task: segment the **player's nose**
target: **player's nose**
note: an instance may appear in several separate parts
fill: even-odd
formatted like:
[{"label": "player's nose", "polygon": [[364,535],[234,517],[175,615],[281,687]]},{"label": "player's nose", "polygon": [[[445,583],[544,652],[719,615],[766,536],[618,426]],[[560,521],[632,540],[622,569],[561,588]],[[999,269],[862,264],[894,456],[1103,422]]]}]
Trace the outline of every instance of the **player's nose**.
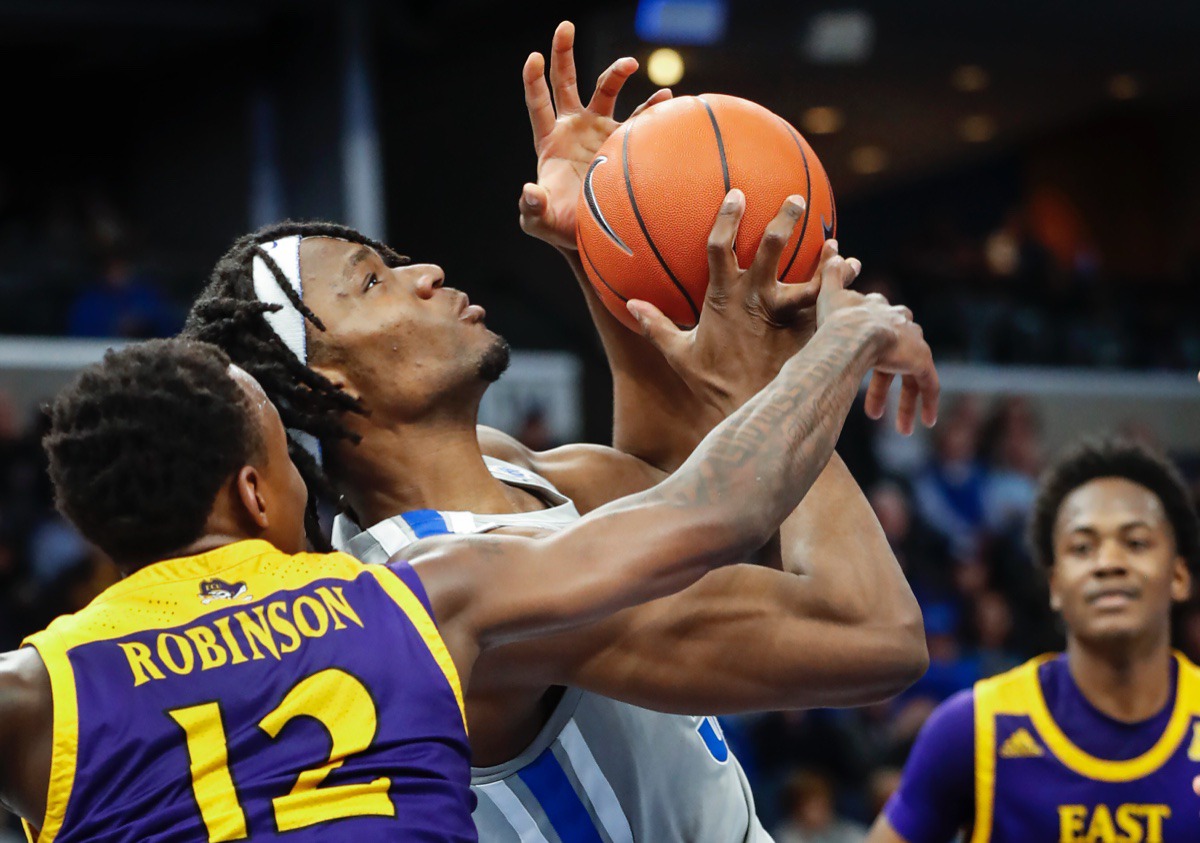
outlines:
[{"label": "player's nose", "polygon": [[439,266],[432,264],[413,264],[400,269],[408,275],[419,295],[423,298],[429,298],[444,285],[445,278],[444,270]]},{"label": "player's nose", "polygon": [[1096,574],[1100,576],[1109,576],[1126,573],[1127,569],[1127,559],[1126,552],[1121,542],[1113,540],[1106,540],[1101,543],[1096,556]]}]

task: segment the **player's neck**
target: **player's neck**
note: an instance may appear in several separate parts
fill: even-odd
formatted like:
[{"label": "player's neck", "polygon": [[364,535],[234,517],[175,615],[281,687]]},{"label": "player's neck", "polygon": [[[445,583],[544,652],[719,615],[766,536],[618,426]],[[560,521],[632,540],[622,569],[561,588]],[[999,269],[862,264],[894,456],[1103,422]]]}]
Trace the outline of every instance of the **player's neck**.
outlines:
[{"label": "player's neck", "polygon": [[1157,636],[1153,639],[1129,642],[1128,646],[1114,647],[1110,641],[1102,645],[1090,644],[1075,638],[1069,638],[1067,649],[1069,669],[1073,680],[1085,698],[1099,711],[1121,722],[1134,723],[1152,718],[1168,704],[1171,693],[1171,653],[1168,636]]},{"label": "player's neck", "polygon": [[484,462],[473,418],[470,423],[411,424],[382,427],[363,425],[357,431],[364,437],[357,446],[349,444],[340,446],[332,468],[336,482],[364,528],[403,512],[416,509],[486,512],[512,512],[529,510],[536,503],[529,495],[494,478]]}]

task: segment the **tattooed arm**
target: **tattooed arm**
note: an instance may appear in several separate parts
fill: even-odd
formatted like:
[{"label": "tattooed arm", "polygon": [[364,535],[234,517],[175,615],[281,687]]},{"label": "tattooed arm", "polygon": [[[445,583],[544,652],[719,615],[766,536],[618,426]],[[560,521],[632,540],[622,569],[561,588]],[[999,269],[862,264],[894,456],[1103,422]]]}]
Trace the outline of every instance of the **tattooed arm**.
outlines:
[{"label": "tattooed arm", "polygon": [[769,385],[705,438],[679,471],[654,488],[604,506],[563,531],[541,539],[497,536],[445,542],[412,558],[461,670],[471,663],[480,648],[570,628],[599,619],[625,607],[682,590],[713,568],[736,563],[765,543],[802,498],[826,464],[862,378],[872,367],[930,379],[933,365],[927,345],[905,311],[877,298],[866,298],[829,284],[821,292],[822,326],[808,346],[789,361]]}]

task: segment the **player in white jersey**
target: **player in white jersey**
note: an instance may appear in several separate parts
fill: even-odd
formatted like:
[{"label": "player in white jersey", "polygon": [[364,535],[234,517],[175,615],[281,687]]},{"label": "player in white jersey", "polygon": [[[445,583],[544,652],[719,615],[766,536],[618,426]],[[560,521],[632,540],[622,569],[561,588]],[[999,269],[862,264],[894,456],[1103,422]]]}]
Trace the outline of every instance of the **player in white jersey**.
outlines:
[{"label": "player in white jersey", "polygon": [[[576,688],[566,690],[543,729],[518,757],[497,765],[472,768],[472,785],[479,802],[473,817],[482,840],[509,843],[525,841],[609,841],[769,840],[756,819],[752,794],[744,772],[725,741],[718,721],[714,718],[659,713]],[[508,463],[484,457],[492,476],[506,484],[528,490],[545,500],[546,509],[527,513],[489,514],[427,510],[402,513],[362,531],[345,516],[337,517],[334,545],[368,563],[384,563],[411,544],[433,535],[482,533],[503,529],[555,531],[580,518],[574,504],[542,477]],[[686,809],[664,808],[682,797],[687,799]]]},{"label": "player in white jersey", "polygon": [[[922,672],[926,661],[919,611],[862,494],[834,458],[783,529],[770,566],[738,566],[677,595],[572,634],[499,648],[479,662],[466,695],[473,755],[481,768],[479,824],[484,839],[729,841],[760,837],[748,790],[712,722],[698,714],[865,702],[894,694]],[[613,449],[580,445],[534,454],[494,431],[474,429],[479,400],[506,363],[506,346],[482,325],[483,311],[444,285],[440,267],[406,262],[386,246],[340,226],[285,223],[242,238],[219,264],[209,287],[190,315],[189,331],[221,346],[265,385],[299,444],[320,439],[327,471],[356,521],[373,536],[402,540],[415,517],[469,532],[506,514],[544,513],[561,505],[549,492],[506,482],[491,471],[483,455],[496,455],[548,479],[584,512],[665,477],[664,469]],[[676,389],[696,389],[714,408],[703,415],[687,404],[671,431],[668,453],[754,394],[802,342],[806,324],[794,312],[814,290],[784,289],[761,269],[774,266],[803,205],[791,200],[776,219],[755,268],[742,272],[730,256],[742,202],[735,192],[723,208],[714,231],[713,289],[738,306],[708,309],[686,349],[664,327],[652,332],[680,374]],[[842,284],[858,270],[827,246],[821,272]],[[690,354],[722,342],[739,378]],[[297,452],[297,463],[314,484],[323,476],[312,456]],[[927,400],[936,397],[936,377],[930,364],[918,370]],[[749,296],[778,307],[762,317],[740,306]],[[602,90],[627,73],[620,65],[608,72]],[[783,330],[770,328],[773,319],[787,316]],[[871,407],[877,411],[882,393],[875,388]],[[353,550],[353,529],[340,533]],[[654,715],[637,704],[675,713]],[[925,401],[926,423],[935,401]]]}]

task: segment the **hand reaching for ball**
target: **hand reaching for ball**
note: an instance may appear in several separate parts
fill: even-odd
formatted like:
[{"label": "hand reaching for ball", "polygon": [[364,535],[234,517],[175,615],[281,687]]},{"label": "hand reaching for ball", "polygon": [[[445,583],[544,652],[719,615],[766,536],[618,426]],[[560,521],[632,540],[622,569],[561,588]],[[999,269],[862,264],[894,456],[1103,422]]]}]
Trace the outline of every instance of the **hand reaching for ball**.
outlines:
[{"label": "hand reaching for ball", "polygon": [[873,418],[881,417],[891,382],[898,373],[904,379],[897,427],[904,434],[913,432],[918,398],[922,403],[922,418],[928,426],[935,422],[939,388],[930,350],[908,308],[891,305],[879,294],[864,295],[847,289],[862,269],[856,258],[842,259],[835,240],[825,242],[816,274],[805,283],[782,283],[776,278],[781,255],[805,212],[804,198],[791,195],[768,226],[750,268],[740,268],[733,247],[745,208],[745,196],[735,188],[725,198],[707,243],[710,278],[699,321],[694,329],[680,329],[653,304],[633,299],[627,305],[645,338],[660,351],[687,386],[722,419],[773,379],[785,361],[805,345],[815,326],[833,319],[864,318],[887,323],[893,339],[877,366],[868,390],[866,411]]},{"label": "hand reaching for ball", "polygon": [[[617,97],[625,82],[638,68],[638,62],[630,57],[619,58],[601,74],[589,103],[584,108],[578,90],[573,50],[574,25],[563,21],[555,31],[552,44],[549,86],[545,77],[545,61],[541,53],[530,54],[523,68],[525,95],[537,156],[537,182],[525,184],[519,204],[521,228],[527,233],[560,248],[576,250],[576,206],[584,177],[591,162],[602,145],[621,124],[613,118]],[[634,112],[631,118],[652,105],[671,98],[670,90],[663,89],[656,92]]]},{"label": "hand reaching for ball", "polygon": [[843,260],[836,252],[836,242],[829,241],[822,256],[816,312],[818,328],[836,319],[868,319],[889,329],[891,341],[875,364],[865,401],[866,414],[873,419],[881,418],[886,407],[888,393],[895,376],[902,376],[902,385],[896,420],[897,431],[905,435],[913,433],[919,401],[921,421],[929,428],[936,424],[940,385],[931,350],[925,340],[921,326],[914,322],[911,309],[890,303],[879,293],[862,294],[844,288],[861,271],[855,259]]}]

